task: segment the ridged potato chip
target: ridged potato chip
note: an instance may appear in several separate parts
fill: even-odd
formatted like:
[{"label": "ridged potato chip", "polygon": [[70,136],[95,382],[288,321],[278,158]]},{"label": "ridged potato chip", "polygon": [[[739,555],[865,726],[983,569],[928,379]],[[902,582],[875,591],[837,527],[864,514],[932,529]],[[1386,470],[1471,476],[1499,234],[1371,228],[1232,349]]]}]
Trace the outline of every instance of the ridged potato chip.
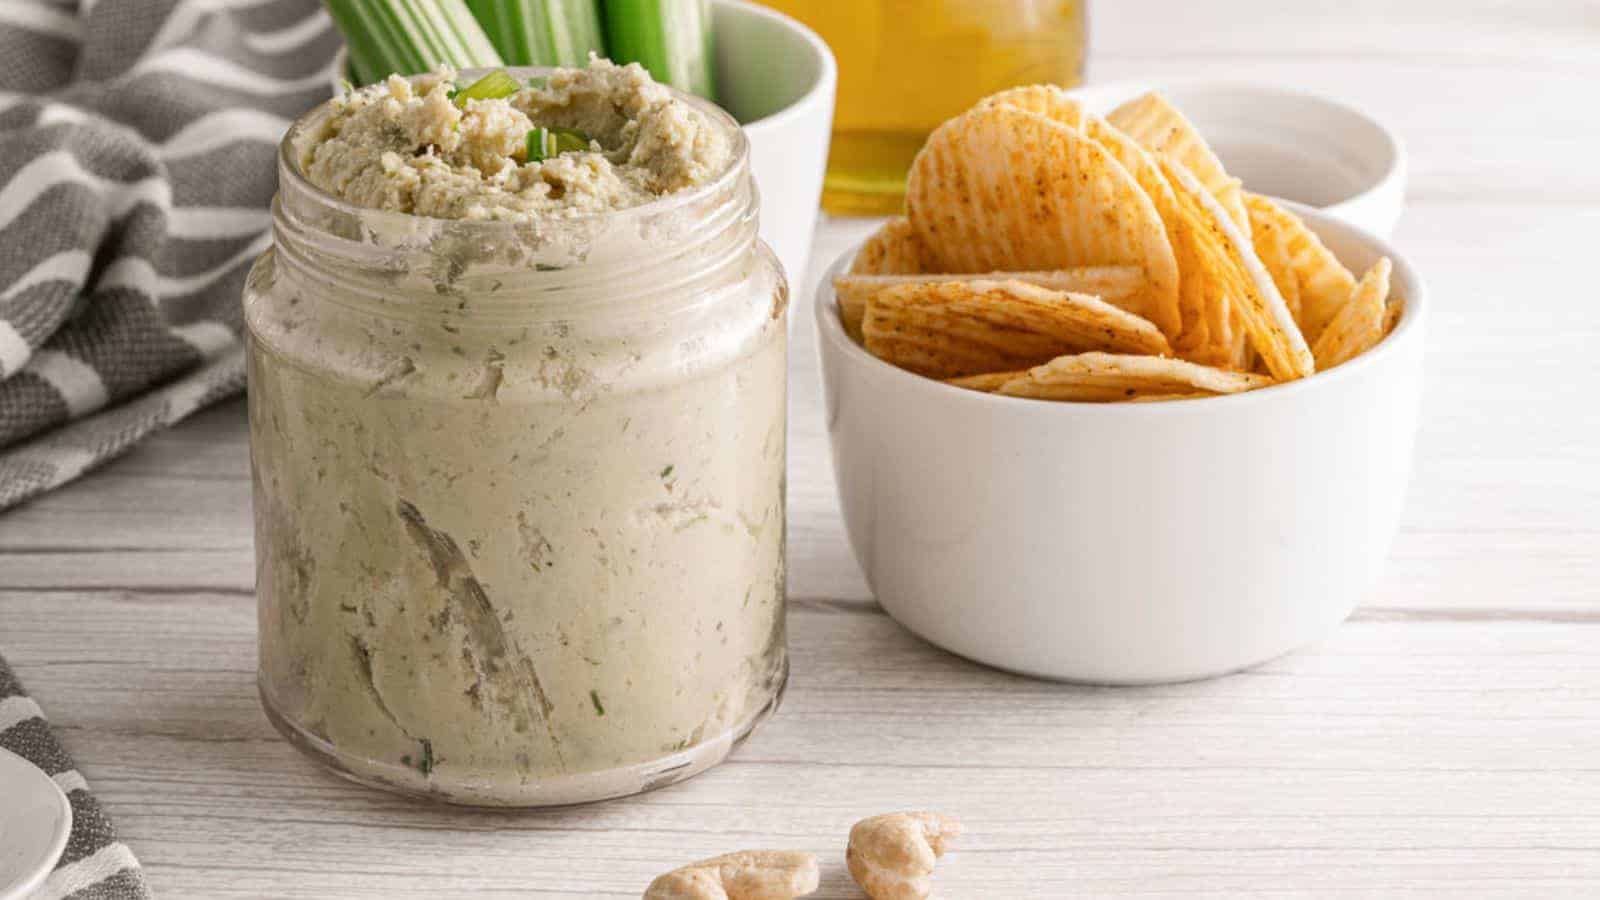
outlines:
[{"label": "ridged potato chip", "polygon": [[1142,393],[1136,389],[1088,383],[1073,382],[1056,384],[1038,384],[1026,376],[1006,382],[993,392],[997,395],[1064,402],[1104,403],[1130,402],[1138,399]]},{"label": "ridged potato chip", "polygon": [[[1198,251],[1185,261],[1182,288],[1188,302],[1200,303],[1209,311],[1237,309],[1253,347],[1273,376],[1283,381],[1306,376],[1314,371],[1313,356],[1275,286],[1245,236],[1192,174],[1166,157],[1157,160],[1173,189],[1182,214],[1181,227],[1191,229],[1194,242],[1183,245]],[[1220,349],[1227,364],[1236,364],[1236,349],[1231,340],[1220,344],[1213,340],[1203,348],[1178,347],[1180,351],[1201,349],[1201,359]]]},{"label": "ridged potato chip", "polygon": [[1195,274],[1184,270],[1185,264],[1204,257],[1197,247],[1183,245],[1196,239],[1193,230],[1178,226],[1183,217],[1172,188],[1151,153],[1122,131],[1099,117],[1089,115],[1084,118],[1084,131],[1108,150],[1150,196],[1165,226],[1179,264],[1180,291],[1177,332],[1163,327],[1176,346],[1195,348],[1194,355],[1205,362],[1242,370],[1250,369],[1254,361],[1241,314],[1223,297],[1206,298],[1193,290],[1185,294],[1183,284]]},{"label": "ridged potato chip", "polygon": [[1083,266],[1124,265],[1141,267],[1147,279],[1146,291],[1123,307],[1147,319],[1175,305],[1178,287],[1177,263],[1160,218],[1149,198],[1133,179],[1097,142],[1074,130],[1038,115],[1004,104],[980,106],[937,127],[914,162],[907,182],[907,215],[941,272],[972,272],[1059,269]]},{"label": "ridged potato chip", "polygon": [[1214,394],[1238,393],[1274,384],[1269,376],[1213,368],[1177,359],[1091,352],[1059,357],[1032,369],[1023,377],[1006,382],[997,390],[1000,394],[1058,400],[1111,401],[1137,399],[1141,397],[1199,393]]},{"label": "ridged potato chip", "polygon": [[980,392],[991,393],[996,391],[1004,384],[1017,378],[1026,376],[1027,369],[1009,371],[985,373],[946,379],[947,384]]},{"label": "ridged potato chip", "polygon": [[1333,368],[1367,351],[1381,341],[1385,333],[1386,305],[1390,285],[1391,261],[1386,257],[1379,260],[1359,281],[1347,302],[1338,312],[1319,337],[1314,349],[1317,370],[1322,371]]},{"label": "ridged potato chip", "polygon": [[1189,230],[1176,226],[1182,217],[1173,190],[1160,170],[1153,156],[1130,137],[1098,116],[1088,115],[1083,118],[1083,129],[1086,135],[1101,145],[1133,178],[1150,199],[1160,219],[1179,266],[1180,292],[1170,307],[1151,311],[1149,316],[1177,346],[1183,344],[1186,336],[1189,344],[1203,344],[1208,330],[1203,308],[1183,305],[1182,281],[1188,276],[1184,271],[1185,260],[1195,258],[1195,249],[1182,244],[1193,239]]},{"label": "ridged potato chip", "polygon": [[1227,174],[1221,162],[1194,126],[1161,95],[1151,92],[1124,103],[1107,115],[1108,121],[1146,148],[1157,154],[1172,157],[1195,175],[1208,192],[1215,197],[1238,227],[1248,230],[1248,218],[1243,201],[1241,181]]},{"label": "ridged potato chip", "polygon": [[930,258],[910,223],[904,216],[891,219],[869,236],[855,256],[848,271],[852,274],[874,275],[915,274],[933,271]]},{"label": "ridged potato chip", "polygon": [[1144,289],[1145,279],[1142,270],[1133,267],[1107,266],[1033,272],[998,272],[982,274],[845,275],[836,277],[833,282],[842,322],[848,333],[859,342],[861,338],[860,328],[868,298],[879,290],[896,284],[986,280],[1014,280],[1050,289],[1091,295],[1119,307]]},{"label": "ridged potato chip", "polygon": [[1081,129],[1084,121],[1084,112],[1081,105],[1058,86],[1046,84],[1035,84],[1011,88],[989,96],[980,101],[978,105],[1005,105],[1035,113],[1074,129]]},{"label": "ridged potato chip", "polygon": [[1300,284],[1289,247],[1289,231],[1268,207],[1277,208],[1262,196],[1246,193],[1245,201],[1250,223],[1252,242],[1258,257],[1268,272],[1296,323],[1302,325],[1302,306]]},{"label": "ridged potato chip", "polygon": [[1212,397],[1218,395],[1208,392],[1185,392],[1181,393],[1149,394],[1142,394],[1129,398],[1125,402],[1138,403],[1164,402]]},{"label": "ridged potato chip", "polygon": [[[1292,255],[1288,245],[1289,233],[1283,226],[1269,217],[1258,214],[1256,208],[1264,198],[1246,193],[1245,203],[1250,225],[1251,242],[1258,258],[1271,277],[1292,318],[1305,336],[1303,321],[1303,309],[1300,283],[1294,268]],[[1257,356],[1252,360],[1253,366],[1261,366],[1261,359]],[[1236,327],[1242,330],[1244,325],[1235,317]]]},{"label": "ridged potato chip", "polygon": [[930,377],[949,378],[1029,367],[1062,354],[1098,348],[1152,354],[1171,352],[1163,335],[1151,323],[1091,296],[1045,289],[1015,281],[988,282],[980,281],[901,285],[881,290],[870,297],[863,322],[864,345],[869,352],[898,366]]},{"label": "ridged potato chip", "polygon": [[1322,243],[1315,233],[1297,216],[1269,198],[1256,194],[1247,194],[1245,200],[1253,230],[1270,227],[1281,235],[1288,257],[1287,268],[1293,272],[1299,295],[1300,311],[1296,319],[1307,342],[1315,345],[1323,330],[1351,295],[1356,283],[1355,277]]},{"label": "ridged potato chip", "polygon": [[[1135,142],[1098,117],[1084,112],[1080,104],[1060,88],[1052,85],[1028,85],[999,92],[981,101],[981,105],[1005,105],[1042,115],[1065,126],[1079,130],[1098,143],[1128,172],[1151,199],[1159,217],[1165,222],[1165,209],[1171,206],[1171,193],[1146,152]],[[1176,339],[1181,331],[1181,320],[1176,296],[1164,298],[1172,302],[1140,311],[1171,339]],[[1166,233],[1170,241],[1174,236],[1170,230]]]},{"label": "ridged potato chip", "polygon": [[1405,306],[1403,298],[1393,296],[1388,303],[1385,312],[1382,331],[1385,337],[1392,332],[1403,315]]},{"label": "ridged potato chip", "polygon": [[1235,372],[1169,358],[1110,354],[1094,352],[1060,357],[1030,370],[1025,377],[1006,382],[997,391],[1001,394],[1059,400],[1122,401],[1156,397],[1170,398],[1176,395],[1212,395],[1247,391],[1275,383],[1269,376]]}]

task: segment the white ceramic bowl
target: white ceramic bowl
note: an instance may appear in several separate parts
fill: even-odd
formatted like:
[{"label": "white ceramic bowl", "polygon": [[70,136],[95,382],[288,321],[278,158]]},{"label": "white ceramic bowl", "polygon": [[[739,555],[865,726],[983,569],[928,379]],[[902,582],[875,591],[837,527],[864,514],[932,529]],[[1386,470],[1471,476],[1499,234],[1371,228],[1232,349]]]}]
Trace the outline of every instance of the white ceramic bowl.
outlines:
[{"label": "white ceramic bowl", "polygon": [[760,194],[760,234],[784,264],[792,290],[798,288],[807,272],[827,156],[837,77],[834,57],[823,39],[794,19],[745,0],[713,0],[713,22],[719,102],[742,124],[750,143],[751,166]]},{"label": "white ceramic bowl", "polygon": [[0,900],[25,900],[44,882],[63,853],[71,832],[72,812],[67,796],[50,776],[21,756],[0,747],[0,847]]},{"label": "white ceramic bowl", "polygon": [[873,357],[845,335],[830,282],[849,260],[840,259],[819,286],[815,307],[829,430],[844,516],[853,549],[881,605],[903,625],[936,645],[992,666],[1051,679],[1126,684],[1179,681],[1218,675],[1262,662],[1317,639],[1345,618],[1376,580],[1395,532],[1408,482],[1421,385],[1423,334],[1430,300],[1416,271],[1384,241],[1323,213],[1302,208],[1302,215],[1347,266],[1360,273],[1382,254],[1394,259],[1393,287],[1407,302],[1397,329],[1374,350],[1326,374],[1241,395],[1155,404],[1072,404],[996,396],[960,389],[897,369]]},{"label": "white ceramic bowl", "polygon": [[[815,33],[792,18],[746,0],[712,0],[718,102],[742,124],[750,144],[751,169],[760,192],[760,237],[773,249],[786,271],[792,289],[799,285],[807,272],[827,156],[837,77],[836,62],[827,44]],[[342,47],[331,69],[333,91],[339,91],[349,76]]]},{"label": "white ceramic bowl", "polygon": [[1233,175],[1242,179],[1249,189],[1308,205],[1383,237],[1390,236],[1402,211],[1407,174],[1406,155],[1400,137],[1377,120],[1349,105],[1315,94],[1267,85],[1209,81],[1140,82],[1128,81],[1085,86],[1073,91],[1090,110],[1103,114],[1126,100],[1151,90],[1159,90],[1196,125]]}]

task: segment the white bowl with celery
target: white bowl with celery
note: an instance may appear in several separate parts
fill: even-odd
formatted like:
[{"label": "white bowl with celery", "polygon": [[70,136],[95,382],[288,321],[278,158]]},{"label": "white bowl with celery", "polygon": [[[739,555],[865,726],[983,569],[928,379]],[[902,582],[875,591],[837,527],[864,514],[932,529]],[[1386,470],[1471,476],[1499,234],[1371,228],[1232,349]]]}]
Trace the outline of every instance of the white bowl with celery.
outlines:
[{"label": "white bowl with celery", "polygon": [[[717,101],[741,123],[750,141],[751,167],[761,194],[761,236],[781,260],[793,287],[805,276],[826,160],[837,70],[829,48],[817,35],[793,19],[746,0],[324,0],[347,43],[347,60],[336,68],[338,81],[365,85],[393,73],[418,74],[445,64],[461,69],[507,66],[583,66],[592,52],[620,63],[639,62],[660,82]],[[553,135],[549,149],[559,151]]]}]

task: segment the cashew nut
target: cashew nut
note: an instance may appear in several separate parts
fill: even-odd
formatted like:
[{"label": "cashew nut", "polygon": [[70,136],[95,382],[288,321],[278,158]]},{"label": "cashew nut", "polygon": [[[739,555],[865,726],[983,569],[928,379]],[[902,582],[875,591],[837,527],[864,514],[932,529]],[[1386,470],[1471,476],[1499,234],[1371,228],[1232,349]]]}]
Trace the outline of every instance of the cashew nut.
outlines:
[{"label": "cashew nut", "polygon": [[811,853],[771,850],[747,850],[722,855],[690,864],[657,877],[644,892],[643,900],[789,900],[812,893],[818,888],[819,874],[816,858]]},{"label": "cashew nut", "polygon": [[932,812],[880,814],[857,822],[851,829],[846,856],[847,865],[852,878],[874,900],[921,900],[930,896],[932,889],[931,878],[937,859],[944,854],[947,844],[962,833],[961,825],[955,818]]}]

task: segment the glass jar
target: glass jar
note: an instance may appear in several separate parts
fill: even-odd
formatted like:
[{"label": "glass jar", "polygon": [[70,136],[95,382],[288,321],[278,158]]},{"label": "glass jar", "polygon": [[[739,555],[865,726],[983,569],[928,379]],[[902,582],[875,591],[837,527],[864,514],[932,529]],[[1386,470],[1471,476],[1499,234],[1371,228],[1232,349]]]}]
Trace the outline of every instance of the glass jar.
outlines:
[{"label": "glass jar", "polygon": [[961,112],[983,97],[1007,87],[1040,82],[1072,87],[1082,80],[1087,52],[1086,0],[764,0],[768,4],[807,23],[829,43],[838,60],[839,80],[823,203],[829,213],[852,215],[886,215],[900,212],[909,165],[930,132],[944,120]]},{"label": "glass jar", "polygon": [[737,149],[729,169],[712,182],[621,213],[528,224],[437,220],[355,207],[312,187],[298,164],[326,108],[296,123],[281,147],[273,245],[254,266],[245,289],[259,619],[260,691],[269,719],[301,751],[359,782],[469,805],[562,805],[627,795],[679,780],[717,763],[776,706],[787,676],[784,616],[786,285],[771,252],[757,240],[757,204],[743,136],[729,117],[700,103]]}]

